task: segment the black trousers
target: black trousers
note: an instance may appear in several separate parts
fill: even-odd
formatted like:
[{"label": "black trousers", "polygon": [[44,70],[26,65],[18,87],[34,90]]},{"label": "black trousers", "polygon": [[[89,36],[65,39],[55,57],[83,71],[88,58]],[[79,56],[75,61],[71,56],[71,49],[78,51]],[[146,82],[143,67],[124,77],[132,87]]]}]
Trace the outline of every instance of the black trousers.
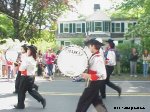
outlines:
[{"label": "black trousers", "polygon": [[[15,92],[18,93],[20,83],[21,73],[22,72],[18,71],[15,83]],[[34,82],[33,87],[34,88],[38,88],[38,87]],[[34,79],[35,79],[35,78],[34,77]]]},{"label": "black trousers", "polygon": [[76,112],[86,112],[90,105],[93,104],[95,108],[97,111],[98,112],[107,112],[107,110],[104,104],[103,103],[103,102],[100,96],[99,95],[99,88],[100,86],[99,85],[103,82],[101,81],[91,81],[88,87],[84,89],[84,91],[82,95],[79,100],[77,107]]},{"label": "black trousers", "polygon": [[42,76],[42,64],[38,64],[37,69],[37,74],[38,76]]},{"label": "black trousers", "polygon": [[21,73],[22,72],[18,71],[15,83],[15,92],[17,92],[18,93],[20,81]]},{"label": "black trousers", "polygon": [[39,101],[39,102],[43,100],[43,98],[37,91],[33,89],[34,81],[35,78],[32,76],[21,76],[20,81],[19,89],[18,94],[18,102],[17,106],[21,108],[25,107],[24,103],[25,99],[26,95],[25,97],[26,91],[28,91],[30,95],[38,101]]},{"label": "black trousers", "polygon": [[107,78],[106,78],[104,86],[100,89],[101,96],[104,97],[106,96],[106,85],[107,85],[118,92],[119,92],[120,88],[120,87],[115,85],[115,84],[110,81],[110,76],[112,73],[114,69],[114,66],[110,66],[106,65],[106,68]]}]

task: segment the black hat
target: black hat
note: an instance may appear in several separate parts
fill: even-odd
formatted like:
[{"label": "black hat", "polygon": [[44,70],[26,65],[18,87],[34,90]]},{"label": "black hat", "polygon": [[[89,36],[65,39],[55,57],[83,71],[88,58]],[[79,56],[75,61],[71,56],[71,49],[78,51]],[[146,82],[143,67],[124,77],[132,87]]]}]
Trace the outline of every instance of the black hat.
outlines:
[{"label": "black hat", "polygon": [[105,42],[111,43],[115,40],[112,39],[109,39]]},{"label": "black hat", "polygon": [[26,53],[27,51],[27,44],[25,44],[21,46],[25,51]]},{"label": "black hat", "polygon": [[37,47],[33,45],[28,46],[26,47],[29,48],[32,52],[37,53]]},{"label": "black hat", "polygon": [[104,46],[103,42],[102,44],[102,39],[97,38],[93,38],[91,39],[86,41],[85,44],[86,45],[88,45],[92,43],[93,44],[99,44],[100,46]]}]

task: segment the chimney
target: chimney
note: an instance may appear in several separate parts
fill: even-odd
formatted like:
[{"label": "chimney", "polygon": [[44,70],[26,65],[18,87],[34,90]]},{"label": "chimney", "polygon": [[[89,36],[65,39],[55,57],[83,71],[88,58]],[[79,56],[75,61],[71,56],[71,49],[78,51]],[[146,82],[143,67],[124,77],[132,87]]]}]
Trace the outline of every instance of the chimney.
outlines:
[{"label": "chimney", "polygon": [[94,4],[94,12],[101,10],[100,9],[100,4]]}]

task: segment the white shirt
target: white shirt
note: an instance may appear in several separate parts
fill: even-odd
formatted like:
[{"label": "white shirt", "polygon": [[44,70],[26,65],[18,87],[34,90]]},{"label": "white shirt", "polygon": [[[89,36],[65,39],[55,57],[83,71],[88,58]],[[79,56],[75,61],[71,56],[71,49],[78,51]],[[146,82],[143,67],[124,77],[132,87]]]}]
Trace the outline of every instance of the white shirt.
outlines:
[{"label": "white shirt", "polygon": [[103,56],[102,57],[100,53],[97,53],[99,54],[95,54],[94,57],[93,55],[89,61],[89,66],[90,64],[89,69],[90,70],[91,70],[97,73],[95,74],[100,78],[97,80],[105,80],[106,78],[106,70],[104,61]]},{"label": "white shirt", "polygon": [[22,53],[21,56],[21,61],[25,60],[27,57],[27,53]]},{"label": "white shirt", "polygon": [[109,50],[107,55],[106,58],[106,60],[109,62],[105,65],[113,66],[116,65],[116,56],[115,51],[111,50]]},{"label": "white shirt", "polygon": [[36,63],[35,59],[31,56],[27,56],[26,59],[23,59],[21,64],[19,68],[19,71],[23,71],[27,70],[27,76],[35,75],[36,67]]}]

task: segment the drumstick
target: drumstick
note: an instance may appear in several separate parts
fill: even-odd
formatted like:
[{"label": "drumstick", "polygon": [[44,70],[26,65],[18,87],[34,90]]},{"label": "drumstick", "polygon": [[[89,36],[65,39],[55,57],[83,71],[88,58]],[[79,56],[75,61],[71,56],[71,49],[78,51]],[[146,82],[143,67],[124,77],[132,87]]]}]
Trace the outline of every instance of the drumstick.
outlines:
[{"label": "drumstick", "polygon": [[86,81],[85,87],[87,88],[89,86],[90,82],[90,78],[89,77]]}]

